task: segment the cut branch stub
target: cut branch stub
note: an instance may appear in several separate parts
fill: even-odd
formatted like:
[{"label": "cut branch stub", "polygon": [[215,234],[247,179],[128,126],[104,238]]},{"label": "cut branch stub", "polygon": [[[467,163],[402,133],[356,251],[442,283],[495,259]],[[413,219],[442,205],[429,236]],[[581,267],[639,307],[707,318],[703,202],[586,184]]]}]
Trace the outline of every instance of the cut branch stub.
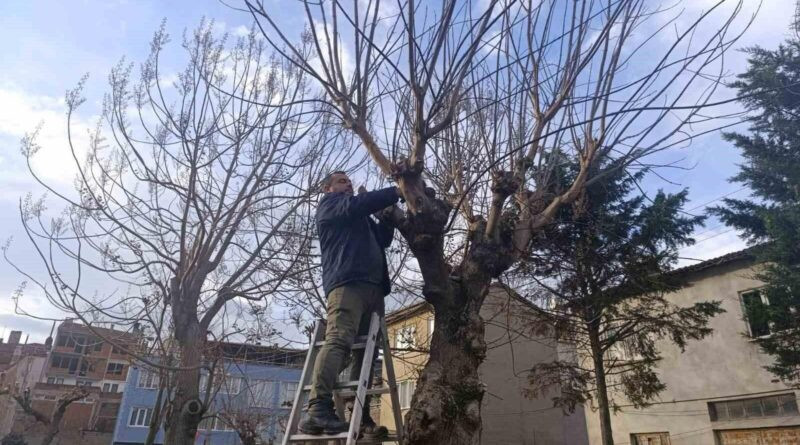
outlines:
[{"label": "cut branch stub", "polygon": [[397,182],[399,188],[406,202],[408,209],[411,214],[419,214],[424,212],[426,207],[425,202],[428,195],[424,180],[422,179],[423,163],[419,160],[413,164],[406,159],[401,159],[400,161],[392,165],[392,176]]}]

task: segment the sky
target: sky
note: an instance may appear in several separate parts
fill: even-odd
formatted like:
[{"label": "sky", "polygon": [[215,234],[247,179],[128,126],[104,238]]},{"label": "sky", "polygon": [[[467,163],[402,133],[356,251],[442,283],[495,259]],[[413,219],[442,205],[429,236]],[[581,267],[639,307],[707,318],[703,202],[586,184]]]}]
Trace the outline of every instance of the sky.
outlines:
[{"label": "sky", "polygon": [[[42,177],[59,186],[70,187],[69,152],[66,146],[64,93],[88,73],[86,88],[87,101],[76,118],[76,128],[89,128],[99,112],[109,70],[123,58],[138,64],[147,56],[151,37],[164,19],[174,48],[178,48],[182,32],[197,25],[203,18],[214,19],[217,30],[238,34],[246,31],[252,20],[246,13],[212,0],[3,0],[0,4],[0,54],[3,58],[0,73],[0,241],[13,237],[8,253],[22,268],[37,270],[41,267],[22,231],[18,212],[19,200],[29,193],[39,196],[44,191],[34,184],[20,152],[20,139],[40,126],[39,139],[42,149],[33,166]],[[650,192],[660,188],[673,192],[688,187],[691,201],[686,209],[698,214],[724,196],[745,197],[748,191],[726,180],[736,172],[739,158],[736,150],[716,133],[697,140],[682,152],[673,155],[686,159],[683,164],[693,169],[664,171],[670,182],[651,177],[647,185]],[[789,36],[789,27],[795,0],[765,0],[752,26],[738,44],[738,48],[757,45],[772,49]],[[0,337],[7,338],[10,330],[21,330],[30,335],[30,341],[43,341],[50,329],[50,323],[14,314],[12,295],[23,279],[7,262],[0,260]],[[686,264],[741,249],[744,245],[735,232],[711,219],[695,233],[698,244],[680,251]],[[42,297],[33,292],[26,292],[24,303],[27,311],[45,316],[58,316]],[[301,31],[299,19],[289,15],[281,16],[280,2],[289,0],[265,0],[274,8],[285,28]],[[730,52],[725,63],[730,73],[741,72],[746,66],[746,56],[740,52]],[[684,3],[688,12],[699,12],[715,2],[710,0],[692,0]],[[746,14],[753,13],[757,0],[745,0]],[[723,91],[719,96],[724,99],[733,96],[733,92]],[[241,6],[242,1],[228,0],[228,5]],[[80,133],[77,140],[86,140]]]}]

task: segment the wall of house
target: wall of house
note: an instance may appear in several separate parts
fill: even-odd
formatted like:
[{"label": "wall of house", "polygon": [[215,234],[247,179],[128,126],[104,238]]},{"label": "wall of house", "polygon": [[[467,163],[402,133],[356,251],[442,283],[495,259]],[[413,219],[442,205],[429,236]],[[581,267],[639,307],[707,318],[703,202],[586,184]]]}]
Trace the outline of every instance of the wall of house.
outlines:
[{"label": "wall of house", "polygon": [[[641,410],[627,407],[612,416],[615,443],[619,445],[630,443],[632,433],[668,432],[672,445],[699,445],[716,444],[716,431],[800,425],[800,416],[777,417],[721,422],[711,422],[708,409],[708,402],[787,393],[792,393],[762,367],[771,362],[745,334],[747,330],[740,301],[740,292],[760,287],[761,283],[753,279],[753,270],[743,262],[709,269],[693,276],[691,285],[672,294],[669,299],[676,304],[686,306],[702,301],[719,300],[726,312],[714,318],[710,325],[715,332],[702,341],[688,343],[684,354],[675,346],[663,341],[658,345],[664,359],[658,365],[659,376],[667,386],[658,399],[663,402]],[[599,421],[597,413],[587,413],[591,445],[601,444]]]},{"label": "wall of house", "polygon": [[[569,417],[553,406],[549,396],[529,398],[523,392],[528,386],[526,370],[538,361],[551,360],[558,357],[558,350],[554,342],[541,338],[528,336],[525,329],[533,316],[527,304],[510,295],[500,287],[495,286],[487,297],[481,312],[486,325],[487,357],[479,369],[483,382],[487,385],[482,406],[482,444],[550,445],[581,445],[586,443],[586,425],[582,408]],[[430,311],[426,309],[412,313],[409,317],[391,322],[388,328],[392,347],[396,346],[397,331],[410,326],[416,327],[418,345],[427,348],[431,325],[429,321],[432,315]],[[415,379],[427,360],[427,354],[416,352],[395,352],[394,359],[398,384],[408,379]],[[381,398],[381,423],[391,429],[395,427],[388,394]]]},{"label": "wall of house", "polygon": [[[39,380],[42,376],[46,360],[46,356],[36,356],[30,355],[28,356],[15,358],[12,366],[4,371],[4,377],[2,382],[0,382],[0,386],[6,386],[17,391],[23,391],[27,388],[32,388]],[[0,398],[0,437],[4,436],[11,431],[12,426],[17,416],[17,402],[11,397],[5,396]]]},{"label": "wall of house", "polygon": [[[259,418],[270,419],[269,426],[262,431],[262,437],[266,440],[274,440],[282,436],[282,430],[278,419],[288,417],[290,405],[284,403],[285,394],[282,390],[282,385],[299,382],[301,369],[277,367],[254,363],[228,363],[226,367],[226,375],[231,378],[243,379],[236,393],[217,392],[212,410],[223,411],[237,411],[248,412]],[[125,392],[122,397],[120,412],[117,418],[112,444],[140,444],[144,442],[148,431],[146,427],[129,426],[131,413],[136,408],[152,408],[155,404],[158,390],[139,387],[138,383],[142,367],[132,366],[129,373]],[[197,444],[236,445],[241,443],[235,431],[220,431],[201,429],[198,433]],[[253,397],[257,397],[268,403],[260,403],[258,407],[253,407]],[[163,429],[157,434],[156,443],[163,443]],[[254,382],[260,382],[257,391]]]},{"label": "wall of house", "polygon": [[[426,308],[415,312],[408,317],[394,322],[387,322],[387,328],[389,335],[390,348],[416,349],[427,350],[430,340],[433,314]],[[407,351],[394,350],[392,354],[393,367],[395,371],[396,381],[402,392],[404,385],[414,385],[418,379],[419,373],[427,362],[428,356],[427,352]],[[386,394],[381,396],[380,405],[380,419],[378,423],[385,426],[391,430],[396,430],[396,425],[394,420],[390,395]],[[408,339],[408,335],[398,335],[402,331],[413,330],[414,345],[406,345],[399,343]],[[410,399],[401,408],[401,415],[405,416],[408,410]],[[384,359],[383,379],[387,379],[386,368],[386,360]]]},{"label": "wall of house", "polygon": [[487,350],[487,355],[479,370],[487,387],[482,406],[482,444],[554,445],[586,445],[586,427],[583,410],[580,409],[571,415],[565,415],[560,408],[554,408],[550,398],[559,391],[555,388],[550,393],[534,397],[525,395],[528,388],[527,370],[536,362],[558,360],[560,351],[555,341],[528,334],[535,315],[527,304],[510,295],[501,288],[493,287],[482,308],[481,314],[485,322]]}]

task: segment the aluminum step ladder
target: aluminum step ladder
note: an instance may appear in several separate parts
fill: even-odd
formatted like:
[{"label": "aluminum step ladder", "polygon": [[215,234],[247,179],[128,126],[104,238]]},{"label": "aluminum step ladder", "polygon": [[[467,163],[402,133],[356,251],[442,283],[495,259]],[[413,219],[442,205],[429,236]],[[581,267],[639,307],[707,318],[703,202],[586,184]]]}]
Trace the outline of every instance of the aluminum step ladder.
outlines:
[{"label": "aluminum step ladder", "polygon": [[[364,353],[358,381],[338,381],[333,393],[336,411],[340,418],[344,420],[344,399],[355,396],[348,432],[331,435],[311,435],[298,432],[298,426],[302,417],[304,404],[311,387],[311,379],[317,355],[320,349],[324,344],[325,320],[317,320],[312,336],[313,342],[308,350],[300,381],[299,388],[295,395],[283,440],[282,445],[328,442],[349,445],[394,442],[403,445],[402,426],[398,390],[388,340],[388,333],[384,318],[373,312],[367,336],[357,336],[351,350],[364,349]],[[390,431],[388,437],[378,440],[358,439],[359,431],[363,413],[365,399],[367,394],[372,395],[390,394],[393,415],[397,431]],[[375,363],[376,349],[379,345],[383,348],[387,377],[383,387],[369,388]]]}]

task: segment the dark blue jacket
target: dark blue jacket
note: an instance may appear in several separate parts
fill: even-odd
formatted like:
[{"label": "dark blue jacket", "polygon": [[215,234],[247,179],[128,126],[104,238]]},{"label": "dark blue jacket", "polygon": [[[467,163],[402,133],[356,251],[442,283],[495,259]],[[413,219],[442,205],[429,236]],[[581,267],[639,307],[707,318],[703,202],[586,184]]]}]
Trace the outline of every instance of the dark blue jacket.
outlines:
[{"label": "dark blue jacket", "polygon": [[358,281],[374,283],[382,287],[385,295],[390,292],[390,280],[384,251],[392,242],[394,229],[387,224],[374,222],[370,215],[396,203],[399,199],[395,186],[353,196],[343,193],[327,193],[321,199],[318,206],[316,216],[322,263],[323,288],[326,295],[332,290],[346,283]]}]

